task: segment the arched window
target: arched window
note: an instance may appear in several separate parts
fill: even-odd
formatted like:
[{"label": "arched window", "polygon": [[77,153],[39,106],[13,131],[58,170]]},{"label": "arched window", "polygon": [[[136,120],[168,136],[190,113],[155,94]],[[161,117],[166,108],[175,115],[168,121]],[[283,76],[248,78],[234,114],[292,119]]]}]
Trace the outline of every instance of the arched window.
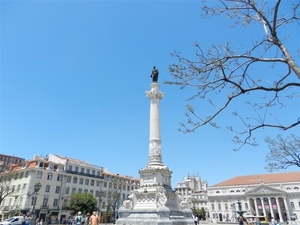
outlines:
[{"label": "arched window", "polygon": [[235,191],[231,190],[230,193],[233,193]]},{"label": "arched window", "polygon": [[216,191],[216,193],[220,193],[220,191]]},{"label": "arched window", "polygon": [[298,187],[294,187],[295,191],[296,190],[300,189]]}]

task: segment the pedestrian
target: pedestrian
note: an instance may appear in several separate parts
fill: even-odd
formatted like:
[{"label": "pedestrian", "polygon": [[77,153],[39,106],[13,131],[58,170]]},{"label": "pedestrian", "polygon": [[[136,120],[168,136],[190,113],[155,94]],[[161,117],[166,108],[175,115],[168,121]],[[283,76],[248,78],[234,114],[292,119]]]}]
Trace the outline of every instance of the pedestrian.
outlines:
[{"label": "pedestrian", "polygon": [[76,225],[81,225],[81,222],[83,222],[83,219],[80,210],[75,218],[75,221]]},{"label": "pedestrian", "polygon": [[241,215],[239,218],[239,225],[243,225],[244,224],[243,217]]},{"label": "pedestrian", "polygon": [[198,217],[195,215],[193,215],[193,218],[195,225],[199,224],[198,223]]},{"label": "pedestrian", "polygon": [[23,214],[22,223],[22,225],[25,225],[26,221],[25,214]]},{"label": "pedestrian", "polygon": [[89,221],[89,225],[98,225],[99,221],[99,218],[96,212],[97,211],[93,211],[93,214],[90,216]]}]

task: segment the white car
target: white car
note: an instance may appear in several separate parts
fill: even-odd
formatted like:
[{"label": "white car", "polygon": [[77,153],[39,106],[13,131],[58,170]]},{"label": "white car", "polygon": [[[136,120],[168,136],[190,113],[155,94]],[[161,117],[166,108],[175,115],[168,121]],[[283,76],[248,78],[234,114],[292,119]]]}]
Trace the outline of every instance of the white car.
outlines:
[{"label": "white car", "polygon": [[0,221],[0,225],[21,225],[22,223],[23,216],[16,216],[12,217],[1,222]]}]

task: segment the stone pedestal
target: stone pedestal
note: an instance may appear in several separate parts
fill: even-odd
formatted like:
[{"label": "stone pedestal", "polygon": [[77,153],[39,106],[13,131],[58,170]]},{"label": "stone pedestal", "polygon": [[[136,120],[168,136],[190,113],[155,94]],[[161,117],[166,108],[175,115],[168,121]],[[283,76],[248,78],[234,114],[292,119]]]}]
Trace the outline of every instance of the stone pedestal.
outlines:
[{"label": "stone pedestal", "polygon": [[121,225],[193,225],[192,212],[188,207],[187,203],[178,196],[171,187],[171,172],[168,167],[164,165],[162,161],[160,131],[159,102],[163,97],[163,93],[159,91],[159,86],[157,82],[153,82],[151,85],[151,90],[146,92],[146,96],[150,99],[150,129],[149,152],[149,161],[145,168],[144,168],[139,171],[140,177],[140,188],[132,192],[128,200],[125,200],[119,211],[119,218],[116,224]]}]

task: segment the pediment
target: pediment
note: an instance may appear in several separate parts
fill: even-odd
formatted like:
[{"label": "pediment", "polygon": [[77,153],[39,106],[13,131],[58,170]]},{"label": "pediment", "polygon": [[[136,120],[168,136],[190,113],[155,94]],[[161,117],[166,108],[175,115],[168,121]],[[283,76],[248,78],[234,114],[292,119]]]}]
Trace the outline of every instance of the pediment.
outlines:
[{"label": "pediment", "polygon": [[286,192],[280,189],[274,188],[275,187],[271,187],[264,185],[260,185],[246,192],[245,195],[250,196],[255,196],[276,195],[281,194],[279,195],[286,194]]}]

